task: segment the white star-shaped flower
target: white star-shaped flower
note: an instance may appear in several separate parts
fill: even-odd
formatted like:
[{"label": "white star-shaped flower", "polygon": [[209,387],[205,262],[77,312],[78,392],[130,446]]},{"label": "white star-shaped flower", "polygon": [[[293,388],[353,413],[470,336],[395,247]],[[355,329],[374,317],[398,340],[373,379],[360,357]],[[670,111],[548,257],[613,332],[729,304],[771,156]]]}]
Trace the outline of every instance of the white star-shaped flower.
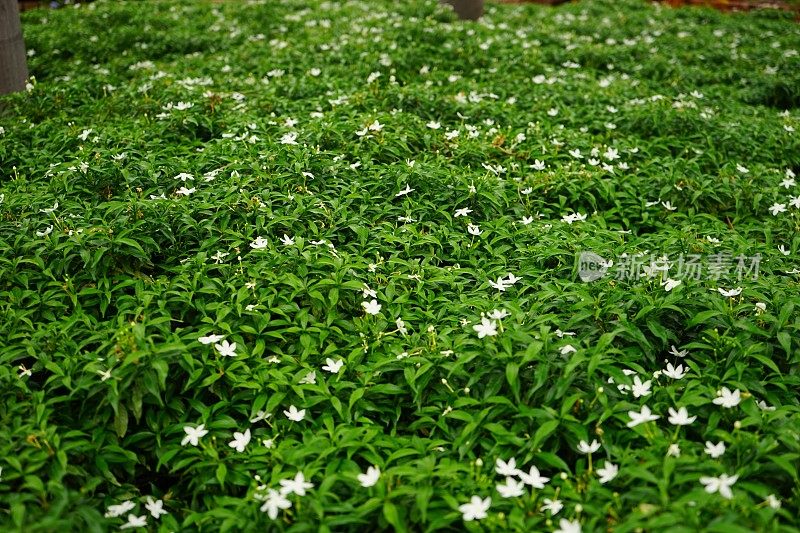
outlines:
[{"label": "white star-shaped flower", "polygon": [[367,469],[366,473],[358,474],[357,478],[362,487],[368,488],[374,486],[377,482],[381,474],[380,469],[376,466],[371,466]]},{"label": "white star-shaped flower", "polygon": [[291,501],[278,491],[274,489],[269,489],[267,495],[264,499],[264,502],[260,508],[260,512],[266,512],[271,520],[275,520],[277,517],[280,510],[289,509],[292,505]]},{"label": "white star-shaped flower", "polygon": [[628,428],[632,428],[642,423],[645,423],[651,421],[655,421],[661,417],[652,413],[649,407],[645,405],[642,407],[640,412],[632,411],[628,411],[628,414],[631,419],[627,424]]},{"label": "white star-shaped flower", "polygon": [[487,512],[491,504],[491,497],[489,497],[482,499],[478,496],[472,496],[470,502],[460,505],[459,510],[462,514],[463,521],[468,521],[479,520],[487,517]]},{"label": "white star-shaped flower", "polygon": [[541,475],[537,467],[531,466],[528,473],[517,469],[516,474],[523,483],[537,489],[543,489],[545,485],[550,479]]},{"label": "white star-shaped flower", "polygon": [[291,494],[295,494],[299,496],[303,496],[306,495],[306,490],[314,487],[314,484],[306,481],[302,472],[297,472],[296,476],[292,479],[286,479],[280,480],[281,489],[280,490],[281,494],[285,496]]},{"label": "white star-shaped flower", "polygon": [[473,330],[477,332],[479,339],[483,338],[487,336],[493,336],[497,335],[497,323],[493,320],[491,320],[483,316],[480,324],[473,325]]},{"label": "white star-shaped flower", "polygon": [[599,481],[602,485],[614,479],[617,475],[619,471],[619,466],[607,461],[606,460],[603,467],[596,470],[599,476]]},{"label": "white star-shaped flower", "polygon": [[590,454],[595,452],[600,449],[601,445],[597,440],[593,440],[591,444],[587,443],[585,440],[581,440],[578,445],[577,450],[581,453],[586,454]]},{"label": "white star-shaped flower", "polygon": [[499,458],[496,459],[495,470],[498,475],[505,476],[515,476],[517,473],[516,459],[513,457],[506,462]]},{"label": "white star-shaped flower", "polygon": [[676,425],[689,425],[693,423],[697,418],[697,416],[689,416],[688,411],[685,407],[680,407],[677,411],[671,407],[668,409],[669,415],[668,420],[671,424]]},{"label": "white star-shaped flower", "polygon": [[322,366],[322,370],[324,370],[333,374],[338,374],[344,364],[344,361],[340,359],[336,361],[330,358],[326,358],[326,365]]},{"label": "white star-shaped flower", "polygon": [[720,495],[727,499],[732,499],[733,495],[731,489],[732,485],[738,480],[738,475],[729,476],[725,474],[722,474],[718,477],[701,477],[699,481],[704,485],[706,492],[711,493],[719,492]]},{"label": "white star-shaped flower", "polygon": [[250,443],[251,437],[250,429],[249,428],[242,432],[233,432],[234,440],[230,441],[228,444],[230,447],[236,449],[240,453],[244,452],[245,447]]},{"label": "white star-shaped flower", "polygon": [[223,340],[222,342],[214,345],[214,347],[221,356],[233,357],[236,356],[236,349],[237,345],[235,342],[230,344],[227,340]]},{"label": "white star-shaped flower", "polygon": [[188,443],[193,446],[197,446],[199,442],[199,439],[208,434],[208,430],[206,430],[204,424],[201,424],[196,427],[186,426],[183,428],[186,435],[181,441],[181,445],[184,446]]},{"label": "white star-shaped flower", "polygon": [[378,303],[376,299],[372,299],[371,301],[366,301],[362,302],[362,306],[367,314],[373,315],[377,315],[380,311],[382,306]]},{"label": "white star-shaped flower", "polygon": [[212,335],[204,336],[199,337],[198,340],[200,343],[205,345],[217,343],[225,338],[223,335],[213,334]]},{"label": "white star-shaped flower", "polygon": [[725,454],[726,449],[725,442],[721,441],[715,444],[709,441],[705,441],[705,447],[704,452],[709,455],[713,458],[718,458]]},{"label": "white star-shaped flower", "polygon": [[127,522],[120,526],[120,530],[121,529],[137,528],[146,527],[147,523],[147,516],[145,515],[137,516],[133,514],[129,514],[127,518]]},{"label": "white star-shaped flower", "polygon": [[497,484],[496,489],[503,498],[509,498],[522,496],[524,493],[524,483],[521,482],[512,477],[507,477],[504,484]]},{"label": "white star-shaped flower", "polygon": [[289,410],[284,410],[283,412],[286,417],[293,421],[298,422],[303,420],[306,413],[306,409],[298,410],[294,405],[290,405]]},{"label": "white star-shaped flower", "polygon": [[717,397],[712,400],[713,404],[719,405],[725,408],[731,408],[739,404],[741,400],[741,393],[739,389],[735,389],[732,393],[727,387],[722,387],[722,389],[717,392]]},{"label": "white star-shaped flower", "polygon": [[153,517],[157,519],[162,515],[168,514],[168,512],[163,509],[163,502],[161,499],[155,500],[151,497],[148,496],[147,501],[146,499],[145,507],[151,515]]}]

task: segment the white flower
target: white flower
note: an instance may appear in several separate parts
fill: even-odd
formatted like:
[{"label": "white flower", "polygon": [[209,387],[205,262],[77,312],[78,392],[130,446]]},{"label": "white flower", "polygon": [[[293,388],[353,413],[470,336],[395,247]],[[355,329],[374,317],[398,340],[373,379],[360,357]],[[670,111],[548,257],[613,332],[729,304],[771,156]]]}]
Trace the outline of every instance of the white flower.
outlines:
[{"label": "white flower", "polygon": [[561,220],[566,223],[570,225],[574,222],[585,221],[587,217],[587,214],[576,213],[571,214],[567,214],[563,215]]},{"label": "white flower", "polygon": [[232,448],[236,449],[240,453],[244,452],[245,447],[248,445],[251,439],[251,434],[249,428],[243,433],[239,432],[233,432],[234,440],[229,442],[228,445]]},{"label": "white flower", "polygon": [[676,280],[669,278],[666,279],[666,280],[662,282],[662,286],[664,287],[665,291],[669,292],[673,289],[681,285],[682,281],[680,280]]},{"label": "white flower", "polygon": [[298,422],[303,420],[306,413],[306,409],[298,410],[294,405],[290,405],[290,406],[288,411],[284,410],[283,412],[286,417],[293,421]]},{"label": "white flower", "polygon": [[254,249],[263,249],[267,247],[268,245],[268,241],[265,237],[258,236],[254,241],[250,243],[250,247]]},{"label": "white flower", "polygon": [[557,514],[563,509],[563,505],[559,499],[552,500],[548,498],[543,498],[543,504],[541,508],[542,511],[548,510],[551,514],[551,516],[555,516]]},{"label": "white flower", "polygon": [[497,335],[497,326],[496,322],[485,317],[482,317],[480,324],[473,325],[473,330],[477,332],[479,339],[483,338],[487,336],[493,336]]},{"label": "white flower", "polygon": [[531,466],[528,473],[517,469],[516,474],[524,484],[529,485],[537,489],[543,489],[545,485],[551,478],[541,476],[537,467]]},{"label": "white flower", "polygon": [[506,484],[497,484],[496,489],[503,498],[509,498],[522,496],[524,493],[524,483],[518,481],[512,477],[507,477],[505,483]]},{"label": "white flower", "polygon": [[471,209],[467,208],[460,208],[462,209],[457,209],[454,214],[454,218],[456,218],[464,216],[468,216],[472,211]]},{"label": "white flower", "polygon": [[177,175],[172,178],[176,180],[180,179],[182,182],[186,182],[188,180],[193,181],[195,177],[191,174],[187,173],[181,173]]},{"label": "white flower", "polygon": [[153,498],[148,496],[147,500],[145,504],[145,508],[150,512],[151,516],[157,519],[162,515],[168,514],[168,512],[163,509],[163,502],[161,499],[153,500]]},{"label": "white flower", "polygon": [[679,351],[674,345],[671,345],[669,353],[677,357],[681,357],[681,358],[685,357],[688,353],[688,350],[683,350]]},{"label": "white flower", "polygon": [[697,418],[697,416],[689,416],[687,409],[685,407],[681,407],[676,411],[671,406],[668,410],[670,416],[669,416],[668,420],[671,424],[676,425],[688,425],[694,422]]},{"label": "white flower", "polygon": [[223,339],[224,339],[224,335],[212,334],[213,335],[203,336],[198,338],[198,341],[202,344],[206,345],[210,344],[217,343]]},{"label": "white flower", "polygon": [[593,440],[591,444],[587,443],[585,440],[581,440],[578,445],[577,450],[581,453],[586,454],[590,454],[595,452],[600,449],[601,445],[597,440]]},{"label": "white flower", "polygon": [[367,469],[366,473],[358,474],[357,478],[362,487],[368,488],[374,486],[377,482],[380,476],[381,472],[377,466],[371,466]]},{"label": "white flower", "polygon": [[186,196],[188,196],[195,192],[196,192],[196,188],[190,188],[182,187],[176,191],[176,194]]},{"label": "white flower", "polygon": [[298,135],[296,132],[288,132],[282,136],[279,142],[285,145],[296,145],[298,144],[296,140]]},{"label": "white flower", "polygon": [[297,472],[296,476],[292,479],[286,479],[280,480],[281,489],[280,490],[281,494],[285,496],[289,494],[295,494],[299,496],[303,496],[306,494],[306,490],[314,487],[313,483],[305,481],[304,474],[301,472]]},{"label": "white flower", "polygon": [[632,388],[632,392],[635,398],[646,396],[651,394],[651,382],[650,380],[642,382],[638,375],[634,377]]},{"label": "white flower", "polygon": [[572,521],[565,519],[560,519],[559,524],[559,529],[555,530],[554,529],[554,533],[581,533],[582,529],[579,520]]},{"label": "white flower", "polygon": [[705,486],[705,491],[709,493],[719,492],[720,495],[727,499],[731,499],[733,497],[731,487],[738,479],[738,475],[729,476],[725,474],[722,474],[718,477],[701,477],[699,481]]},{"label": "white flower", "polygon": [[295,244],[295,240],[291,237],[286,234],[285,233],[281,239],[281,242],[286,246],[294,245]]},{"label": "white flower", "polygon": [[128,521],[124,524],[120,526],[120,529],[137,528],[146,527],[147,523],[147,519],[146,515],[137,516],[133,514],[129,514],[127,518]]},{"label": "white flower", "polygon": [[395,194],[395,197],[399,197],[407,195],[415,190],[416,189],[409,188],[411,187],[407,184],[404,189],[400,190],[399,192]]},{"label": "white flower", "polygon": [[214,345],[214,347],[221,356],[233,357],[236,356],[236,352],[235,352],[237,344],[235,342],[230,344],[227,340],[223,340],[222,342]]},{"label": "white flower", "polygon": [[681,364],[676,367],[671,364],[673,363],[668,363],[666,369],[662,371],[663,374],[673,379],[677,380],[681,379],[685,376],[687,372]]},{"label": "white flower", "polygon": [[260,509],[261,512],[266,512],[270,519],[274,520],[277,518],[279,511],[290,508],[293,504],[282,494],[274,489],[269,489],[266,497]]},{"label": "white flower", "polygon": [[258,410],[255,417],[254,417],[250,419],[250,423],[254,424],[260,421],[268,419],[271,415],[271,414],[263,410]]},{"label": "white flower", "polygon": [[515,458],[512,457],[508,462],[506,462],[499,458],[496,459],[495,470],[498,475],[505,476],[516,476],[518,471]]},{"label": "white flower", "polygon": [[773,406],[769,406],[764,400],[761,400],[757,402],[757,406],[762,410],[767,411],[775,411],[777,407]]},{"label": "white flower", "polygon": [[614,479],[617,475],[619,471],[619,466],[607,461],[606,460],[603,467],[596,470],[599,476],[599,481],[602,485]]},{"label": "white flower", "polygon": [[745,167],[740,164],[737,164],[736,167],[737,171],[738,171],[743,174],[745,174],[749,173],[749,169]]},{"label": "white flower", "polygon": [[786,204],[778,203],[774,203],[769,209],[770,213],[774,216],[776,216],[780,213],[786,212],[787,208],[786,209]]},{"label": "white flower", "polygon": [[495,309],[490,312],[489,312],[487,316],[491,319],[496,320],[501,320],[506,317],[510,315],[510,313],[504,309],[500,310]]},{"label": "white flower", "polygon": [[129,500],[121,503],[120,504],[110,505],[104,515],[107,518],[113,518],[121,516],[131,510],[135,508],[135,503]]},{"label": "white flower", "polygon": [[727,290],[720,288],[717,289],[720,294],[725,297],[733,297],[738,296],[742,291],[742,287],[738,287],[730,290]]},{"label": "white flower", "polygon": [[566,344],[560,348],[559,349],[560,354],[564,356],[565,356],[571,353],[575,353],[578,351],[577,350],[574,346],[570,344]]},{"label": "white flower", "polygon": [[642,423],[645,423],[650,421],[654,421],[660,418],[660,415],[653,415],[649,407],[645,405],[642,408],[640,412],[632,411],[628,411],[628,414],[632,420],[626,424],[630,428],[634,427]]},{"label": "white flower", "polygon": [[208,434],[208,430],[205,429],[204,424],[200,424],[195,428],[188,426],[184,426],[184,431],[187,435],[181,440],[181,445],[184,446],[188,443],[193,446],[197,446],[199,442],[199,439]]},{"label": "white flower", "polygon": [[472,224],[467,225],[467,230],[470,235],[477,236],[481,235],[482,231],[480,230],[479,226]]},{"label": "white flower", "polygon": [[308,373],[299,381],[299,384],[316,384],[316,371],[312,371]]},{"label": "white flower", "polygon": [[674,443],[669,446],[667,453],[668,456],[679,457],[680,457],[681,451],[679,445],[676,443]]},{"label": "white flower", "polygon": [[491,287],[503,292],[508,288],[508,283],[503,277],[498,277],[497,281],[488,280],[488,282]]},{"label": "white flower", "polygon": [[401,334],[405,335],[409,332],[408,331],[403,320],[402,319],[398,317],[396,320],[396,325],[397,329]]},{"label": "white flower", "polygon": [[534,221],[534,217],[532,216],[523,216],[523,217],[520,222],[524,225],[526,225],[526,226],[530,224]]},{"label": "white flower", "polygon": [[336,361],[330,358],[326,358],[326,365],[322,366],[322,370],[324,370],[333,374],[338,374],[344,364],[344,361],[340,359]]},{"label": "white flower", "polygon": [[434,121],[431,121],[426,124],[426,125],[428,128],[436,130],[440,128],[441,126],[442,125],[438,122]]},{"label": "white flower", "polygon": [[366,301],[362,302],[362,306],[367,314],[373,315],[377,315],[380,311],[382,306],[378,303],[376,299],[372,299],[372,300],[368,302]]},{"label": "white flower", "polygon": [[41,237],[43,237],[49,235],[53,230],[53,225],[49,225],[44,231],[36,231],[36,236]]},{"label": "white flower", "polygon": [[741,400],[741,393],[739,389],[735,389],[732,393],[727,387],[722,387],[722,389],[717,392],[717,397],[711,401],[715,404],[727,408],[731,408],[739,404]]},{"label": "white flower", "polygon": [[488,497],[482,500],[479,496],[472,496],[470,502],[465,504],[460,505],[458,509],[462,514],[463,521],[481,520],[480,519],[486,518],[488,510],[491,504],[491,497]]},{"label": "white flower", "polygon": [[40,209],[40,212],[48,214],[53,212],[58,209],[59,203],[56,201],[53,207],[51,208]]},{"label": "white flower", "polygon": [[765,501],[769,506],[771,508],[775,510],[780,509],[781,507],[781,501],[773,494],[769,494],[771,495],[768,495]]},{"label": "white flower", "polygon": [[726,449],[725,442],[721,441],[716,444],[711,443],[710,441],[705,441],[705,448],[704,452],[709,455],[713,458],[719,458],[725,453]]}]

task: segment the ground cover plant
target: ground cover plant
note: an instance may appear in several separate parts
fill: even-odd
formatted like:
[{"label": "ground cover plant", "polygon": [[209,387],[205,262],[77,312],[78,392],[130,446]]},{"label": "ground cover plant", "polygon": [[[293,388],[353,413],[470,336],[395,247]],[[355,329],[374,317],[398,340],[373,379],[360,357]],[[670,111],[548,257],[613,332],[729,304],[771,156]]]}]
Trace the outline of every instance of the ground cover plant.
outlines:
[{"label": "ground cover plant", "polygon": [[480,23],[461,23],[434,1],[388,2],[100,2],[74,8],[30,11],[22,17],[32,78],[28,92],[0,99],[0,529],[28,531],[144,529],[154,531],[514,530],[519,531],[798,531],[800,510],[800,372],[798,254],[800,246],[800,29],[786,13],[727,15],[704,9],[673,10],[636,1],[581,1],[558,7],[490,5]]}]

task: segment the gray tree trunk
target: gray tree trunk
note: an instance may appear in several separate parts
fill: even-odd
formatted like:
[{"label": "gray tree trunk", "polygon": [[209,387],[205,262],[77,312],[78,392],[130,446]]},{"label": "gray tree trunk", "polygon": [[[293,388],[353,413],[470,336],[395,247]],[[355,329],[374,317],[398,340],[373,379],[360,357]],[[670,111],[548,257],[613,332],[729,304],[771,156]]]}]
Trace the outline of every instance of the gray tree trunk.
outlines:
[{"label": "gray tree trunk", "polygon": [[456,13],[460,19],[477,20],[483,13],[484,0],[440,0],[440,2],[446,3],[452,5]]},{"label": "gray tree trunk", "polygon": [[0,0],[0,94],[24,90],[28,76],[25,48],[21,29],[21,25],[17,0]]}]

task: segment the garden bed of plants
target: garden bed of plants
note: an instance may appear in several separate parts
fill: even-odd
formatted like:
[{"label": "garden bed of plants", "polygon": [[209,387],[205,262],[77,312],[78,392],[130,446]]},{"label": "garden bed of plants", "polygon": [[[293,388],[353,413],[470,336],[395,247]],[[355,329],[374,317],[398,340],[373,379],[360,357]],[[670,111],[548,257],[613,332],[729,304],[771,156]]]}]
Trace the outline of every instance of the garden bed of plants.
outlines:
[{"label": "garden bed of plants", "polygon": [[800,28],[787,13],[724,14],[708,9],[677,10],[630,0],[572,2],[558,7],[489,4],[479,23],[461,22],[434,0],[187,2],[100,1],[78,7],[22,14],[32,79],[26,92],[0,98],[0,530],[33,532],[130,530],[169,531],[798,531],[800,510],[800,263]]}]

